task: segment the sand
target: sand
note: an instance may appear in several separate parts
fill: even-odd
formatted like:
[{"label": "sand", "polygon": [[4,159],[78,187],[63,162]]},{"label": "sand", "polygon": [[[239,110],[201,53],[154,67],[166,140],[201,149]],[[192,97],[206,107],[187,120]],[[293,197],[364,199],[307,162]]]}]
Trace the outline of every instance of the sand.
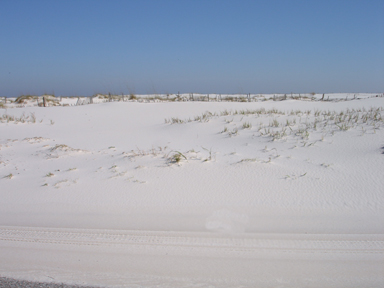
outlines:
[{"label": "sand", "polygon": [[321,95],[311,98],[271,100],[246,102],[156,101],[95,102],[89,105],[63,106],[79,100],[62,99],[60,107],[36,107],[36,101],[1,109],[0,172],[0,276],[36,281],[110,287],[382,287],[384,283],[384,179],[383,175],[384,161],[384,97],[362,93],[354,97],[344,94],[335,94],[327,101],[321,101]]}]

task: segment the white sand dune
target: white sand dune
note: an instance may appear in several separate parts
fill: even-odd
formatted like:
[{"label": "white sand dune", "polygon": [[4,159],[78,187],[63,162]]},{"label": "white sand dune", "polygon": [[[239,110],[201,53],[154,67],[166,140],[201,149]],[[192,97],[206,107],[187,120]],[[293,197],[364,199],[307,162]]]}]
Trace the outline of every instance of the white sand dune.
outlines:
[{"label": "white sand dune", "polygon": [[65,107],[25,107],[0,110],[0,198],[0,275],[20,279],[120,287],[384,287],[384,275],[384,98],[361,94],[356,97],[340,94],[331,101],[319,101],[320,97],[298,100],[243,102],[115,102]]}]

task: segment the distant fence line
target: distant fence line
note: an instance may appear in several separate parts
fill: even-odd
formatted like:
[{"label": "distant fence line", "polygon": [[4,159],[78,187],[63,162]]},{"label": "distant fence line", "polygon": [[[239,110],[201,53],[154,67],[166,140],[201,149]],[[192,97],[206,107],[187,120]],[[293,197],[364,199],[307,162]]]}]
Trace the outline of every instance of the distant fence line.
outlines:
[{"label": "distant fence line", "polygon": [[[108,94],[99,94],[91,96],[62,96],[56,97],[52,95],[35,96],[27,95],[23,95],[13,100],[15,98],[0,97],[0,108],[11,107],[40,106],[40,107],[61,106],[74,106],[121,101],[139,102],[143,103],[154,102],[169,102],[188,101],[211,102],[250,102],[273,101],[296,100],[337,101],[359,99],[359,94],[368,97],[384,97],[384,93],[379,94],[373,93],[325,93],[321,94],[311,93],[269,94],[204,94],[198,93],[156,94],[136,95],[132,94],[128,95],[115,95],[110,93]],[[339,95],[337,98],[333,95]]]},{"label": "distant fence line", "polygon": [[[91,96],[88,104],[92,104],[94,98],[100,96],[104,97],[106,99],[102,102],[125,101],[144,101],[148,100],[171,101],[198,101],[207,102],[214,101],[218,102],[222,101],[241,102],[251,102],[259,99],[264,97],[263,94],[253,94],[249,93],[245,94],[220,94],[212,93],[214,94],[189,93],[185,93],[181,94],[180,93],[176,94],[162,94],[140,95],[133,95],[135,94],[127,95],[111,95],[113,94],[103,95]],[[298,99],[308,99],[315,94],[292,94],[274,94],[272,98],[274,100],[284,100],[289,98]],[[87,104],[83,101],[79,100],[79,105]],[[272,94],[268,94],[269,97]]]},{"label": "distant fence line", "polygon": [[[185,101],[214,102],[230,101],[231,102],[251,102],[272,100],[275,101],[282,101],[290,99],[299,100],[314,100],[329,101],[332,94],[344,94],[342,93],[321,93],[323,94],[308,93],[272,94],[253,94],[249,93],[245,94],[212,94],[190,93],[179,94],[163,94],[141,95],[133,95],[135,94],[127,95],[114,95],[110,94],[106,95],[99,95],[87,97],[78,97],[76,105],[80,105],[93,104],[95,98],[98,98],[98,102],[133,101],[139,102],[164,101]],[[349,100],[356,99],[358,93],[344,93],[345,97],[345,100]],[[384,97],[384,93],[381,94],[369,93],[378,97]]]}]

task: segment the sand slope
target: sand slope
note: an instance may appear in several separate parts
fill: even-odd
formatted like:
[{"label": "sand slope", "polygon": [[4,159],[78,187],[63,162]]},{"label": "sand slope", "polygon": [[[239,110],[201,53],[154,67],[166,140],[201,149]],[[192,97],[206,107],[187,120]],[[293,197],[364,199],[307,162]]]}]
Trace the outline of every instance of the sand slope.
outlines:
[{"label": "sand slope", "polygon": [[[290,100],[241,103],[229,102],[181,102],[161,103],[116,102],[66,107],[27,107],[4,110],[1,123],[0,158],[0,254],[0,275],[43,281],[63,281],[67,283],[135,287],[217,287],[379,287],[383,285],[384,201],[384,149],[383,97],[363,97],[347,101]],[[24,123],[17,120],[29,116]]]}]

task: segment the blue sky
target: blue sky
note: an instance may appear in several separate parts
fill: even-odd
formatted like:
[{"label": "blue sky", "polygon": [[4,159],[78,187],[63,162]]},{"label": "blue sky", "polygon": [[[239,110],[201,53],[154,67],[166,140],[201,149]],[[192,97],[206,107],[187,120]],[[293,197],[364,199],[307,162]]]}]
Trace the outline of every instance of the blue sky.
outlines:
[{"label": "blue sky", "polygon": [[384,0],[302,0],[266,0],[262,1],[232,0],[155,0],[117,1],[53,0],[43,1],[0,0],[0,96],[14,97],[24,94],[87,95],[98,93],[170,93],[185,92],[208,93],[277,93],[384,92]]}]

